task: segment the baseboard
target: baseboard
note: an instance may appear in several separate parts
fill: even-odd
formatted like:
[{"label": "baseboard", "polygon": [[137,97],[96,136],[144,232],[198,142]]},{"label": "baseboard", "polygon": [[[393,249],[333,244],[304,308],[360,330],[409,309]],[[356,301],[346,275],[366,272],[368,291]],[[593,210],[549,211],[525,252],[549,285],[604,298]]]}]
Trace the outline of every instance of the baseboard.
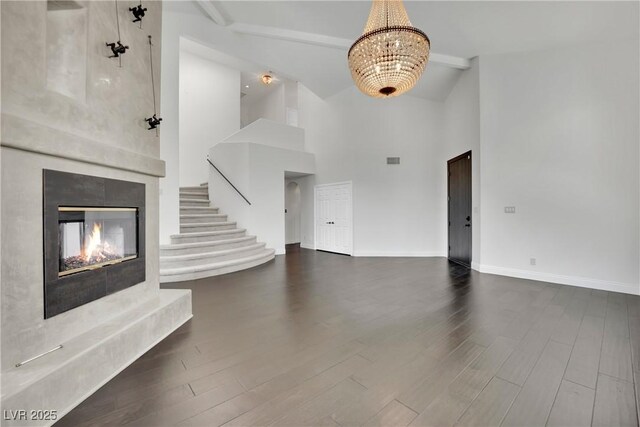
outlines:
[{"label": "baseboard", "polygon": [[315,249],[314,245],[305,243],[301,243],[300,246],[300,247],[304,249],[308,249],[315,250]]},{"label": "baseboard", "polygon": [[640,295],[640,286],[627,283],[616,282],[575,276],[570,276],[516,269],[486,265],[472,263],[472,268],[483,273],[533,280],[552,283],[616,292],[636,295]]},{"label": "baseboard", "polygon": [[434,252],[422,251],[412,251],[408,252],[402,251],[357,251],[353,253],[353,256],[362,257],[444,257],[448,256],[444,253],[435,251]]},{"label": "baseboard", "polygon": [[481,265],[479,263],[471,261],[471,269],[476,271],[480,272]]}]

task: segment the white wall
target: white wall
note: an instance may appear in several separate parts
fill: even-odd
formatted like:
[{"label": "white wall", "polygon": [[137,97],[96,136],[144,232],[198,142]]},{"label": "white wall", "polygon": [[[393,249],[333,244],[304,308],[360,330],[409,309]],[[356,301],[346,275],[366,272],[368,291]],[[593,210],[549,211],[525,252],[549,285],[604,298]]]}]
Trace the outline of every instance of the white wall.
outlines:
[{"label": "white wall", "polygon": [[243,127],[260,118],[264,118],[282,123],[286,123],[285,108],[285,85],[281,83],[277,83],[274,87],[269,88],[269,91],[261,96],[257,97],[248,95],[241,99],[242,109]]},{"label": "white wall", "polygon": [[[302,194],[313,194],[313,185],[353,180],[354,230],[354,255],[373,255],[444,256],[446,243],[445,224],[446,171],[443,166],[444,129],[443,125],[444,111],[442,103],[407,96],[382,100],[370,98],[351,88],[325,100],[320,99],[300,84],[298,92],[300,126],[305,129],[307,150],[316,155],[317,175],[300,181]],[[313,245],[313,210],[303,208],[302,229],[302,244],[309,247]],[[401,165],[386,165],[387,156],[400,156]],[[303,206],[309,206],[308,200],[303,200]]]},{"label": "white wall", "polygon": [[192,186],[207,182],[209,165],[205,162],[209,148],[240,129],[240,72],[184,50],[180,53],[179,136],[180,186]]},{"label": "white wall", "polygon": [[[472,60],[470,69],[464,71],[444,103],[444,131],[445,135],[444,158],[440,164],[446,177],[446,161],[468,151],[472,151],[472,265],[475,266],[480,263],[481,257],[480,245],[481,233],[480,208],[481,201],[480,184],[481,157],[480,146],[480,115],[479,70],[478,58]],[[444,183],[446,192],[446,179]]]},{"label": "white wall", "polygon": [[[566,49],[480,57],[482,236],[482,271],[634,293],[639,293],[639,192],[639,165],[638,40],[632,42],[601,45],[588,45]],[[503,214],[504,206],[516,206],[516,214]],[[536,258],[537,266],[530,265],[530,258]]]},{"label": "white wall", "polygon": [[268,87],[263,87],[263,93],[259,94],[251,94],[244,96],[241,100],[241,109],[242,127],[246,126],[258,119],[262,118],[293,126],[298,126],[297,114],[298,108],[298,83],[288,79],[282,78]]},{"label": "white wall", "polygon": [[180,36],[179,21],[166,9],[170,2],[162,2],[162,32],[161,79],[160,83],[162,96],[161,101],[161,109],[163,121],[160,136],[160,158],[165,161],[165,177],[159,181],[160,233],[159,238],[160,244],[170,243],[170,235],[179,232],[179,139],[179,72]]}]

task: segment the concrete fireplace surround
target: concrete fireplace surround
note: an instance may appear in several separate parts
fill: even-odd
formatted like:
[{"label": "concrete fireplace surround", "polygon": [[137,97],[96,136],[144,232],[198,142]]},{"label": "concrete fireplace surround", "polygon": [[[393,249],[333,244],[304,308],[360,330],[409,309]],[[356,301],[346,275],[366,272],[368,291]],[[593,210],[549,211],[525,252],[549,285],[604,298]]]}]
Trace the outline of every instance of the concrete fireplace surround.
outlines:
[{"label": "concrete fireplace surround", "polygon": [[[160,65],[161,2],[149,2],[142,31],[132,22],[128,9],[138,2],[118,1],[122,41],[130,46],[119,69],[117,59],[108,59],[105,43],[117,40],[114,5],[113,1],[61,2],[31,1],[2,2],[1,6],[2,75],[0,246],[1,364],[1,399],[3,411],[56,410],[58,419],[191,317],[191,295],[189,290],[159,290],[159,178],[164,176],[164,162],[159,159],[159,139],[154,132],[147,130],[143,119],[154,113],[149,71],[149,50],[147,35],[151,34],[154,41],[154,65]],[[141,183],[145,185],[146,279],[141,283],[45,320],[43,306],[43,169],[48,169]],[[54,421],[31,419],[27,411],[27,420],[1,420],[2,425],[49,425]],[[60,345],[64,347],[19,367],[15,365]],[[155,66],[155,82],[160,82],[159,66]]]}]

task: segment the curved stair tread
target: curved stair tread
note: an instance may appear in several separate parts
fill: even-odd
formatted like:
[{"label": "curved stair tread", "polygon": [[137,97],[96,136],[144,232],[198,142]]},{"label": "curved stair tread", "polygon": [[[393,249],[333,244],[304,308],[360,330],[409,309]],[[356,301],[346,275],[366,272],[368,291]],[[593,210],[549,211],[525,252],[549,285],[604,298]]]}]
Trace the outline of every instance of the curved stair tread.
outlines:
[{"label": "curved stair tread", "polygon": [[193,223],[181,224],[180,227],[204,227],[219,226],[223,226],[236,225],[236,221],[220,221],[216,222],[198,223]]},{"label": "curved stair tread", "polygon": [[203,198],[194,198],[196,199],[190,198],[179,198],[179,201],[182,202],[189,202],[206,203],[210,203],[210,201],[207,197],[207,199]]},{"label": "curved stair tread", "polygon": [[[271,257],[275,256],[275,250],[266,248],[261,253],[245,257],[205,264],[193,266],[171,268],[167,269],[160,269],[160,276],[167,276],[202,272],[220,269],[224,267],[234,266],[262,259],[262,258],[267,258],[271,259]],[[268,259],[264,261],[268,261]]]},{"label": "curved stair tread", "polygon": [[161,260],[173,261],[188,260],[192,260],[200,258],[204,258],[217,257],[228,255],[236,253],[241,253],[257,249],[263,247],[263,248],[267,245],[262,242],[258,242],[253,244],[237,248],[233,248],[214,251],[206,252],[202,252],[193,254],[177,255],[166,255],[160,256]]},{"label": "curved stair tread", "polygon": [[180,216],[185,215],[204,215],[219,214],[219,208],[215,207],[203,206],[181,206],[179,214]]},{"label": "curved stair tread", "polygon": [[225,234],[235,234],[241,232],[246,232],[246,229],[240,228],[234,228],[236,229],[219,230],[215,231],[195,232],[186,232],[175,234],[170,236],[170,238],[178,239],[184,237],[198,237],[217,236]]},{"label": "curved stair tread", "polygon": [[165,250],[176,250],[192,248],[214,246],[223,246],[227,244],[240,243],[244,241],[249,241],[254,240],[257,236],[244,236],[242,237],[211,241],[200,242],[186,243],[180,243],[172,244],[160,245],[160,249]]},{"label": "curved stair tread", "polygon": [[184,191],[195,190],[199,190],[204,188],[208,188],[208,184],[201,184],[197,186],[189,186],[179,187],[180,190],[186,190]]},{"label": "curved stair tread", "polygon": [[210,217],[217,218],[226,217],[229,215],[225,214],[212,213],[210,214],[181,214],[180,216],[181,220],[183,218],[203,218]]},{"label": "curved stair tread", "polygon": [[219,208],[214,206],[200,206],[184,207],[184,206],[179,208],[182,210],[186,210],[190,209],[195,210],[203,210],[203,211],[207,210],[211,210],[216,209],[214,210],[219,210]]}]

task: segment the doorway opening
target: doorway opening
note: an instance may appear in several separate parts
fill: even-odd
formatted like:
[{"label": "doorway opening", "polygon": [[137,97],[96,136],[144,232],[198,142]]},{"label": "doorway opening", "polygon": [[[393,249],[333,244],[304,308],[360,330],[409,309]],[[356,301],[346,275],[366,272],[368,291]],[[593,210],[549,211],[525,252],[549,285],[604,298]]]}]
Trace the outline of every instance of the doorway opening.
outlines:
[{"label": "doorway opening", "polygon": [[447,161],[448,189],[448,260],[470,268],[472,257],[472,165],[471,150]]},{"label": "doorway opening", "polygon": [[285,239],[286,251],[295,250],[300,247],[301,237],[301,191],[300,186],[296,181],[285,179]]}]

